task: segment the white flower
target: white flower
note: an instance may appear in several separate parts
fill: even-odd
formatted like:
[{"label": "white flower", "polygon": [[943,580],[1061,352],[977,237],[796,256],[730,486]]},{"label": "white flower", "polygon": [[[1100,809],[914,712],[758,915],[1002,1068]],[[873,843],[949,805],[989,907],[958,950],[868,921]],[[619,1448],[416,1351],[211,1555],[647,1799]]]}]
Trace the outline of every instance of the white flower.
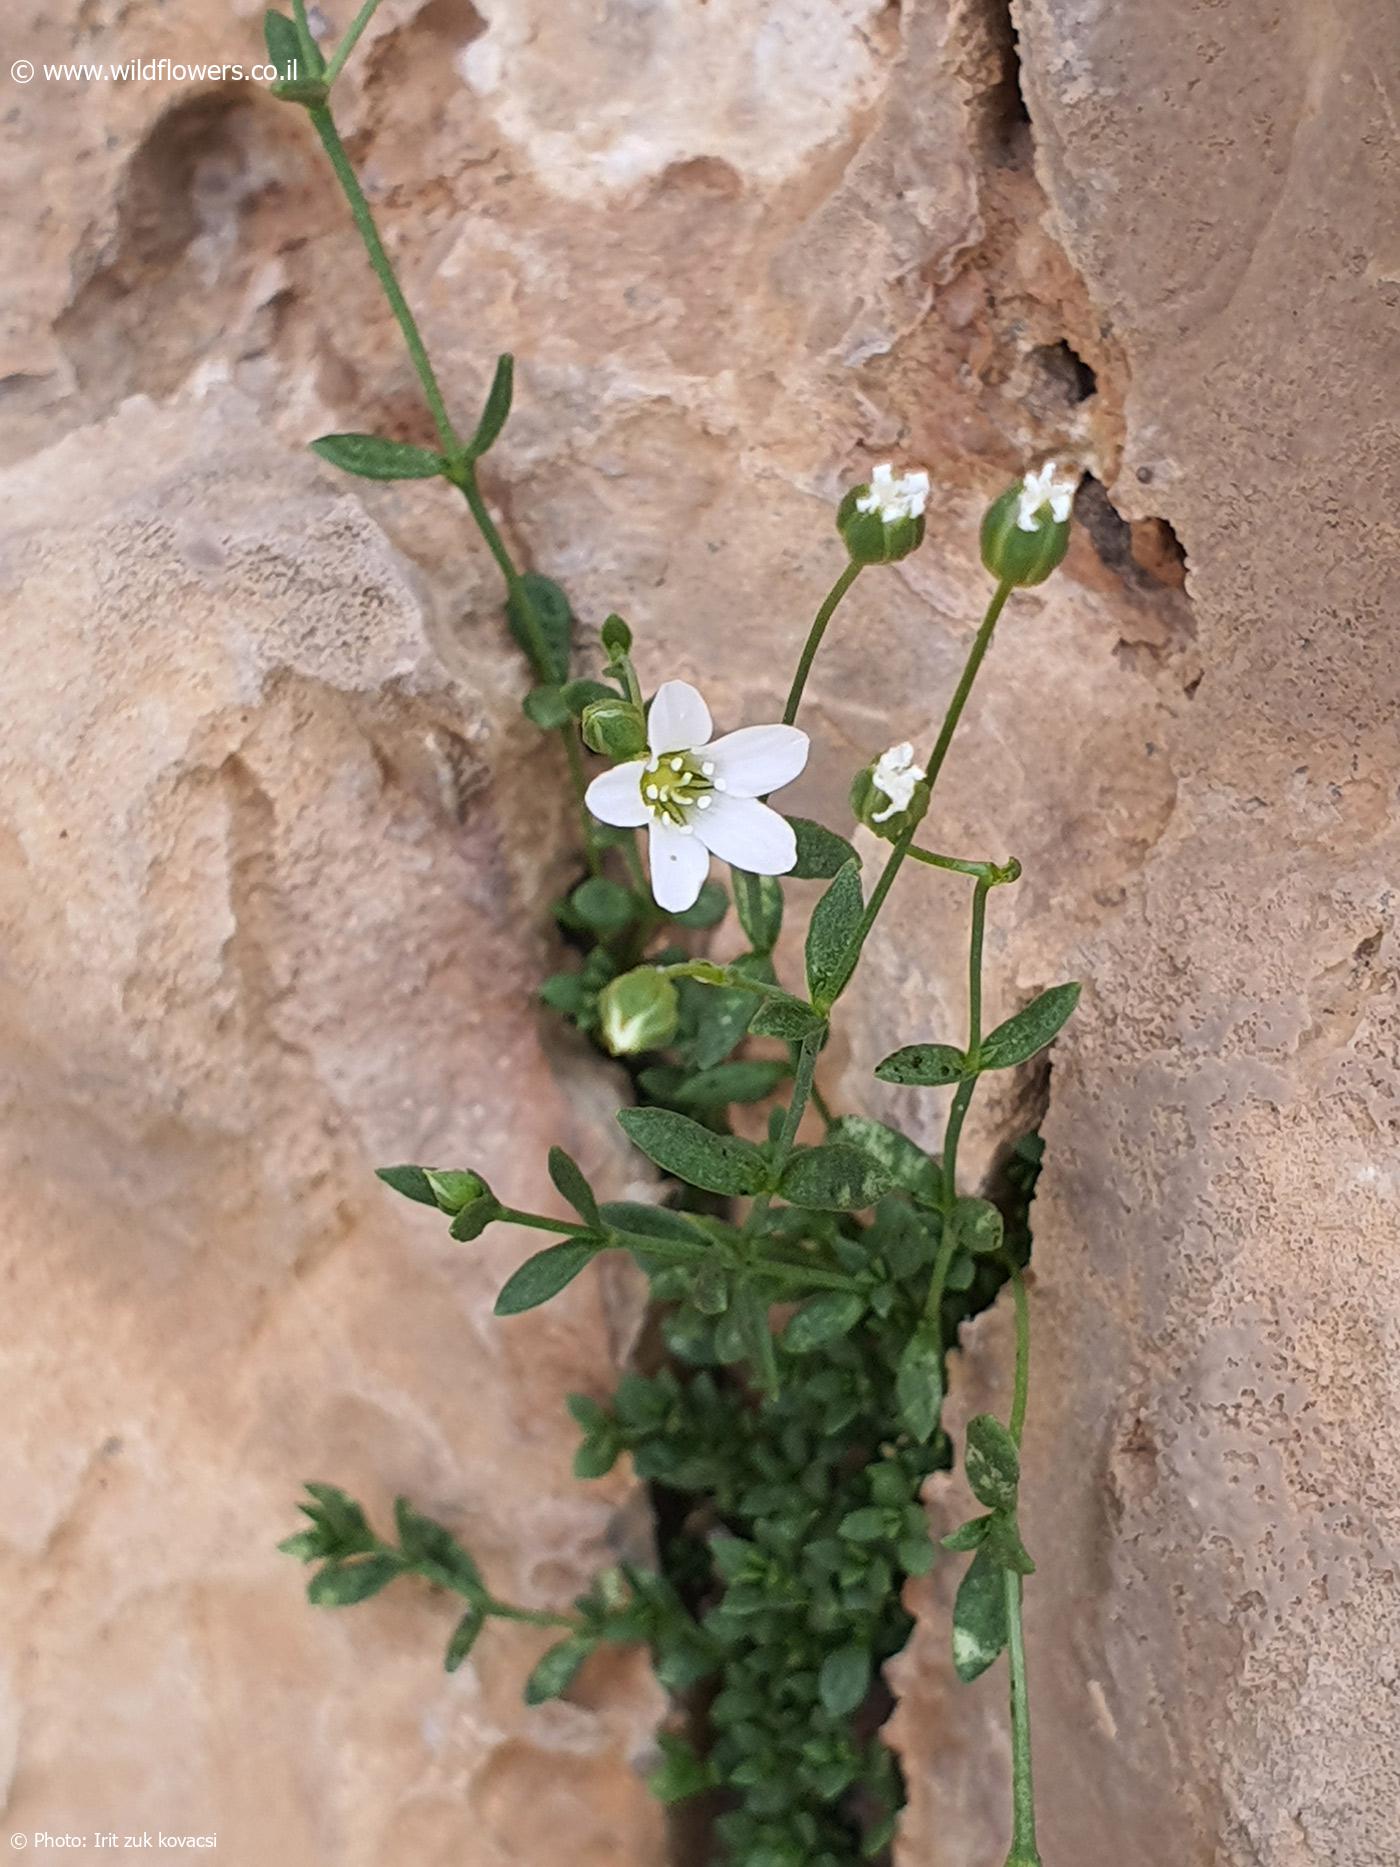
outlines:
[{"label": "white flower", "polygon": [[884,810],[871,813],[870,822],[883,822],[911,806],[917,785],[925,778],[925,769],[915,763],[913,745],[903,741],[888,749],[876,762],[871,775],[873,788],[883,794],[889,802]]},{"label": "white flower", "polygon": [[1048,504],[1054,521],[1061,524],[1068,519],[1082,470],[1076,468],[1058,469],[1055,460],[1049,460],[1036,472],[1025,475],[1017,503],[1017,528],[1031,533],[1038,529],[1040,511]]},{"label": "white flower", "polygon": [[890,523],[923,516],[930,489],[930,479],[927,472],[920,470],[896,477],[890,464],[886,463],[876,467],[871,476],[868,491],[856,499],[856,510],[862,513],[878,512],[883,521]]},{"label": "white flower", "polygon": [[687,682],[671,681],[661,684],[650,708],[647,731],[650,757],[619,764],[593,780],[585,796],[591,814],[613,827],[648,827],[652,890],[658,905],[670,913],[682,913],[695,903],[708,872],[710,854],[754,874],[786,874],[796,864],[796,836],[787,821],[760,799],[793,781],[804,770],[809,750],[808,735],[794,727],[779,724],[745,727],[711,742],[712,718],[700,693]]}]

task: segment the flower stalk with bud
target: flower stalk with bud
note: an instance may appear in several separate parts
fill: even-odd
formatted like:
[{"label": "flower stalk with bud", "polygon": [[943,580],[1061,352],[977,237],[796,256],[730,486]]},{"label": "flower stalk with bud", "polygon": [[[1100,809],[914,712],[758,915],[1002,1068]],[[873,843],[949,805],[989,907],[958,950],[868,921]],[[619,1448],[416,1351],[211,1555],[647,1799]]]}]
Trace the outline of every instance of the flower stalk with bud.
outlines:
[{"label": "flower stalk with bud", "polygon": [[[961,1321],[1012,1285],[1018,1346],[1009,1426],[982,1415],[968,1426],[964,1472],[983,1511],[944,1541],[972,1557],[953,1611],[953,1661],[964,1679],[1009,1655],[1012,1752],[1012,1867],[1038,1867],[1021,1594],[1032,1568],[1019,1520],[1020,1451],[1028,1383],[1027,1214],[1039,1144],[1017,1150],[1015,1195],[998,1203],[958,1187],[958,1141],[979,1077],[1023,1064],[1051,1042],[1073,1009],[1078,987],[1057,986],[985,1030],[983,964],[989,898],[1020,877],[1019,863],[942,854],[919,840],[973,686],[1012,592],[1042,582],[1066,554],[1075,478],[1050,462],[999,495],[980,534],[993,591],[926,754],[906,739],[871,758],[852,788],[853,817],[890,846],[868,892],[861,855],[844,834],[770,803],[805,772],[811,747],[796,721],[830,621],[862,574],[901,561],[924,543],[931,478],[881,463],[836,512],[845,560],[800,647],[781,722],[715,733],[707,703],[688,681],[661,680],[647,701],[630,627],[614,614],[584,647],[566,595],[553,580],[519,566],[492,518],[477,475],[510,414],[514,371],[504,357],[470,437],[455,422],[330,112],[335,81],[378,4],[367,1],[329,60],[317,47],[302,2],[267,19],[280,96],[309,112],[420,379],[437,447],[351,433],[315,443],[324,460],[365,478],[438,478],[457,491],[503,576],[506,622],[530,668],[527,719],[560,738],[581,816],[580,877],[555,910],[579,962],[545,982],[541,998],[630,1070],[634,1098],[618,1123],[670,1188],[663,1204],[602,1200],[576,1160],[554,1147],[547,1168],[563,1217],[506,1204],[477,1169],[385,1168],[386,1184],[449,1221],[450,1237],[466,1244],[497,1223],[554,1240],[519,1263],[497,1297],[497,1314],[514,1317],[557,1297],[604,1253],[625,1253],[650,1280],[670,1364],[651,1376],[629,1373],[610,1402],[575,1394],[579,1477],[600,1477],[625,1453],[641,1476],[691,1500],[675,1574],[609,1569],[572,1608],[503,1602],[450,1531],[400,1499],[392,1542],[335,1486],[312,1485],[305,1528],[283,1547],[317,1568],[309,1592],[318,1605],[349,1606],[408,1574],[428,1579],[466,1602],[447,1647],[448,1670],[466,1663],[489,1622],[510,1619],[557,1635],[526,1682],[529,1703],[564,1695],[593,1651],[612,1642],[645,1642],[668,1690],[706,1692],[708,1748],[661,1736],[653,1787],[666,1801],[722,1790],[716,1844],[733,1867],[850,1867],[888,1847],[903,1796],[898,1770],[868,1722],[875,1673],[908,1637],[900,1587],[935,1562],[920,1489],[953,1455],[940,1421],[948,1352]],[[886,1084],[949,1094],[943,1145],[934,1152],[866,1114],[833,1114],[817,1079],[832,1020],[895,881],[909,861],[972,881],[965,1034],[934,1034],[886,1057],[876,1073]],[[800,979],[781,944],[786,878],[822,885],[803,940]],[[726,865],[743,950],[721,963],[703,945],[730,905],[713,863]],[[769,1103],[768,1130],[735,1112]]]}]

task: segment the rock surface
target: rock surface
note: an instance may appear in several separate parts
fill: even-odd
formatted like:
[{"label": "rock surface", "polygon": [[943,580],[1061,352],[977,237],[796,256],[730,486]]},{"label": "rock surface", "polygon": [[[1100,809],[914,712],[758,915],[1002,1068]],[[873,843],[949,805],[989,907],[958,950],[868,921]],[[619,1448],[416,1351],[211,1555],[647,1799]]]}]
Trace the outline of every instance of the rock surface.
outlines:
[{"label": "rock surface", "polygon": [[[1396,1857],[1396,1337],[1395,676],[1383,637],[1396,554],[1394,143],[1400,63],[1361,1],[1175,10],[1016,0],[1014,22],[988,0],[664,0],[611,8],[510,0],[384,0],[337,108],[455,408],[472,410],[499,349],[521,357],[520,405],[488,475],[504,527],[593,624],[618,606],[639,631],[645,673],[699,679],[723,724],[773,716],[804,624],[842,562],[829,519],[838,489],[888,455],[929,465],[937,488],[926,550],[856,585],[809,690],[818,754],[799,801],[839,824],[850,770],[898,737],[927,738],[986,594],[973,543],[981,504],[1028,456],[1068,449],[1091,468],[1065,573],[1015,601],[940,789],[939,841],[958,852],[1021,856],[1026,880],[993,898],[991,1011],[1069,975],[1090,986],[1053,1069],[984,1098],[968,1168],[1045,1116],[1027,1520],[1041,1568],[1029,1589],[1046,1861],[1185,1867],[1378,1867]],[[311,1867],[436,1863],[662,1863],[668,1840],[640,1781],[660,1707],[640,1667],[587,1675],[574,1702],[527,1714],[517,1694],[538,1637],[498,1637],[451,1680],[435,1669],[451,1610],[405,1587],[345,1616],[310,1613],[276,1542],[302,1476],[341,1479],[382,1512],[400,1490],[458,1524],[504,1592],[552,1604],[648,1527],[624,1480],[575,1486],[562,1393],[605,1386],[637,1329],[636,1290],[587,1277],[540,1316],[496,1324],[489,1303],[524,1239],[460,1250],[369,1178],[386,1156],[478,1160],[512,1199],[542,1204],[550,1140],[621,1183],[611,1073],[561,1039],[531,1006],[572,844],[558,773],[517,710],[522,678],[485,564],[444,492],[338,480],[301,451],[308,436],[346,426],[430,441],[414,380],[308,125],[246,83],[47,80],[7,91],[3,452],[0,1042],[11,1351],[0,1568],[8,1632],[0,1727],[10,1829],[218,1831],[223,1859]],[[949,1682],[944,1569],[935,1610],[896,1670],[911,1805],[899,1859],[939,1867],[1004,1858],[1004,1684]],[[896,895],[826,1064],[828,1093],[937,1134],[938,1107],[871,1087],[868,1066],[894,1044],[958,1030],[966,897],[953,877],[917,875]],[[20,3],[3,28],[13,58],[255,60],[259,9]],[[961,1405],[998,1403],[1009,1360],[997,1315],[968,1344]]]}]

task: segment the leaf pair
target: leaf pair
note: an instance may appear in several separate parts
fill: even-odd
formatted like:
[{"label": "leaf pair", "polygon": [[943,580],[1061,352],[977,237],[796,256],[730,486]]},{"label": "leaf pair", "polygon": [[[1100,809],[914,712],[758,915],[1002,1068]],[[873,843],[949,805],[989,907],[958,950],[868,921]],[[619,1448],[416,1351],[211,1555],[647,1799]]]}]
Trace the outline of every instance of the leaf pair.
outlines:
[{"label": "leaf pair", "polygon": [[700,1189],[732,1198],[773,1192],[793,1205],[824,1211],[853,1211],[867,1208],[894,1185],[893,1177],[877,1158],[843,1142],[795,1149],[775,1184],[767,1150],[742,1138],[717,1133],[677,1111],[655,1108],[621,1110],[618,1122],[644,1154],[667,1172]]},{"label": "leaf pair", "polygon": [[1034,1572],[1034,1565],[1023,1544],[1018,1525],[1019,1454],[1013,1436],[994,1417],[981,1414],[968,1423],[965,1470],[969,1485],[988,1513],[963,1524],[943,1541],[948,1549],[976,1551],[958,1590],[953,1613],[953,1657],[958,1676],[966,1683],[977,1677],[997,1659],[1008,1641],[1008,1577],[1021,1577]]},{"label": "leaf pair", "polygon": [[1010,1068],[1025,1062],[1050,1044],[1073,1012],[1082,990],[1078,983],[1067,983],[1046,990],[1021,1011],[986,1035],[973,1055],[946,1044],[914,1044],[892,1053],[878,1065],[875,1073],[882,1081],[907,1086],[947,1086],[989,1070]]},{"label": "leaf pair", "polygon": [[[441,453],[378,436],[358,432],[326,435],[310,443],[313,451],[329,463],[355,476],[384,481],[453,477],[454,463]],[[499,437],[510,411],[513,394],[513,357],[506,353],[499,358],[480,421],[464,451],[464,462],[474,462],[485,454]],[[278,30],[279,48],[272,53],[278,63],[299,53],[295,31],[290,22],[282,19]],[[269,13],[269,42],[271,46],[272,21],[280,17]],[[289,46],[286,42],[286,32],[292,35]]]}]

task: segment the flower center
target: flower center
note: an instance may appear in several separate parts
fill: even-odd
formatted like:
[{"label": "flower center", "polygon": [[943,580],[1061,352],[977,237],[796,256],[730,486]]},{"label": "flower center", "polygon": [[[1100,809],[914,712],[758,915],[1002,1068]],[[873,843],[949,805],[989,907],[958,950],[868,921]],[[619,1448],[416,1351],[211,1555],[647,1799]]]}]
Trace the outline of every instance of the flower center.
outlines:
[{"label": "flower center", "polygon": [[655,757],[649,761],[642,779],[642,795],[647,807],[658,820],[687,831],[691,828],[687,817],[693,809],[708,809],[716,786],[713,761],[700,759],[694,752],[676,752]]}]

